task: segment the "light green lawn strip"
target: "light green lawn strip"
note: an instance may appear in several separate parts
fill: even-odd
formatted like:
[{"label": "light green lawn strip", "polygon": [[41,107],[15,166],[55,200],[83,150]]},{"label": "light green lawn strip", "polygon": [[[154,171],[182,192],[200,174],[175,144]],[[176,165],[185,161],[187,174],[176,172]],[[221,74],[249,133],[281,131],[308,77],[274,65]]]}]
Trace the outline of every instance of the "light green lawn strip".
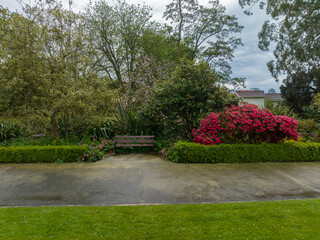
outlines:
[{"label": "light green lawn strip", "polygon": [[139,206],[93,207],[49,207],[27,208],[6,208],[0,209],[0,239],[111,239],[231,239],[320,239],[320,200],[293,200],[291,201],[257,202],[247,203],[235,203],[192,205],[173,205]]}]

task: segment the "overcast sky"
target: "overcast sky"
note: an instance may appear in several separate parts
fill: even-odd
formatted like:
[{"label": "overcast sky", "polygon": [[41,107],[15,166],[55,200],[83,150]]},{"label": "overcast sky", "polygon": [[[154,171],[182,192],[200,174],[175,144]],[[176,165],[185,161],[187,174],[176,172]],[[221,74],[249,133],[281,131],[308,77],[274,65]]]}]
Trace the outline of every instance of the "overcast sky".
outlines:
[{"label": "overcast sky", "polygon": [[[238,5],[238,0],[220,0],[220,3],[227,7],[227,13],[235,15],[238,19],[239,24],[244,26],[241,36],[243,41],[244,46],[241,46],[237,48],[234,55],[235,57],[231,64],[234,77],[246,77],[246,89],[257,88],[267,91],[268,89],[273,88],[279,93],[279,86],[271,76],[266,65],[267,62],[273,58],[272,52],[262,52],[257,46],[258,40],[257,36],[266,17],[265,13],[257,8],[252,16],[248,16],[243,13],[243,9]],[[147,0],[143,1],[133,0],[127,0],[128,3],[140,4],[145,3],[153,8],[153,19],[157,21],[164,22],[162,18],[163,13],[165,10],[165,5],[169,4],[172,0]],[[12,10],[19,9],[19,4],[14,0],[0,0],[0,4]],[[73,0],[73,11],[80,11],[84,6],[90,2],[90,0]],[[208,0],[198,0],[200,4],[204,5],[208,4]],[[69,0],[63,0],[66,5]],[[29,3],[29,0],[25,0],[23,1]]]}]

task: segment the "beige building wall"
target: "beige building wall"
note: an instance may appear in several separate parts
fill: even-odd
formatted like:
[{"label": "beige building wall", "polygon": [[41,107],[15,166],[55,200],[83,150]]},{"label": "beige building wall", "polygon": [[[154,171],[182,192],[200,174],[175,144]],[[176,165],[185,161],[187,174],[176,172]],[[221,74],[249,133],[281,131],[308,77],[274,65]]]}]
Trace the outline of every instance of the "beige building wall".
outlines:
[{"label": "beige building wall", "polygon": [[264,98],[247,98],[243,97],[243,101],[248,102],[248,103],[257,105],[259,107],[264,108]]}]

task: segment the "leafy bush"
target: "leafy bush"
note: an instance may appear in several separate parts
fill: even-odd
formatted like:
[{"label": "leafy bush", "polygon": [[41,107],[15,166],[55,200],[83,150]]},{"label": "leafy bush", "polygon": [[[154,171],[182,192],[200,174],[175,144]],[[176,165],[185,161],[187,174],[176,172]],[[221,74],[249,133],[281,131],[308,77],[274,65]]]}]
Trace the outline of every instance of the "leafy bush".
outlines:
[{"label": "leafy bush", "polygon": [[314,97],[310,106],[304,108],[305,115],[309,118],[313,119],[317,122],[320,123],[320,93],[317,93]]},{"label": "leafy bush", "polygon": [[320,143],[313,143],[291,142],[280,144],[269,144],[265,143],[261,144],[232,144],[206,145],[202,145],[197,143],[181,142],[177,142],[174,146],[175,153],[178,156],[179,162],[188,163],[230,163],[253,162],[287,162],[310,161],[320,161]]},{"label": "leafy bush", "polygon": [[18,124],[16,123],[10,123],[2,121],[0,123],[0,142],[6,141],[11,139],[23,136],[25,133],[24,129]]},{"label": "leafy bush", "polygon": [[83,118],[70,113],[65,113],[67,114],[62,114],[60,118],[59,117],[57,121],[58,133],[59,137],[64,138],[68,138],[77,137],[78,139],[82,139],[86,134],[89,127],[89,123]]},{"label": "leafy bush", "polygon": [[120,102],[117,105],[117,113],[115,116],[117,120],[116,123],[116,130],[117,134],[122,135],[146,135],[149,133],[147,132],[146,131],[145,122],[140,119],[137,107],[134,102],[132,102],[127,105],[125,105]]},{"label": "leafy bush", "polygon": [[172,145],[169,140],[163,139],[158,139],[156,140],[155,141],[155,149],[158,153],[162,153],[161,152],[163,149],[172,147]]},{"label": "leafy bush", "polygon": [[[113,147],[113,144],[111,140],[98,140],[94,138],[94,135],[91,143],[88,147],[86,152],[81,159],[83,160],[81,161],[91,162],[95,162],[102,159],[104,155],[110,151]],[[82,142],[79,142],[78,145],[82,145]]]},{"label": "leafy bush", "polygon": [[192,61],[183,60],[168,79],[158,84],[153,90],[153,94],[146,104],[144,113],[159,123],[159,125],[163,125],[167,133],[171,137],[191,139],[191,132],[198,124],[200,118],[213,111],[217,110],[222,110],[224,106],[229,106],[233,103],[237,103],[236,97],[228,92],[227,90],[218,86],[219,78],[208,63],[202,62],[196,63]]},{"label": "leafy bush", "polygon": [[48,162],[52,163],[57,161],[57,160],[65,162],[74,162],[80,160],[87,148],[87,146],[20,146],[16,147],[15,145],[10,147],[0,147],[0,163],[29,163]]},{"label": "leafy bush", "polygon": [[158,153],[160,154],[166,159],[170,160],[174,162],[178,162],[178,157],[175,151],[174,150],[174,143],[167,140],[156,140],[155,144],[155,148]]},{"label": "leafy bush", "polygon": [[93,135],[96,136],[97,139],[113,139],[116,134],[117,130],[117,127],[114,119],[110,118],[105,121],[100,122],[100,124],[97,124],[89,129],[89,135]]},{"label": "leafy bush", "polygon": [[194,142],[206,145],[212,145],[222,143],[262,143],[260,142],[276,143],[285,139],[289,140],[291,139],[298,140],[298,122],[292,118],[285,116],[275,116],[267,109],[259,109],[256,105],[248,104],[243,104],[239,106],[233,106],[229,108],[225,108],[223,112],[218,114],[214,113],[209,114],[206,118],[201,120],[200,129],[194,129],[192,132],[193,140]]},{"label": "leafy bush", "polygon": [[296,118],[298,117],[290,107],[285,105],[283,102],[279,102],[276,104],[275,104],[271,101],[266,101],[265,103],[265,107],[267,110],[268,108],[270,112],[275,115],[284,115],[289,117]]},{"label": "leafy bush", "polygon": [[319,141],[320,139],[320,123],[318,123],[313,119],[302,119],[300,120],[299,121],[299,136],[301,136],[304,140],[311,141]]}]

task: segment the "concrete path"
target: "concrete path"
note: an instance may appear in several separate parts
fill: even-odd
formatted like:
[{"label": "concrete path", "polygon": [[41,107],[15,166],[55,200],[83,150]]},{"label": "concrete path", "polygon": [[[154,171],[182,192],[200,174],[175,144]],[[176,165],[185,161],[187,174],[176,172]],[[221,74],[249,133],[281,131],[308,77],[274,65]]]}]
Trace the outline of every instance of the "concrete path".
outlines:
[{"label": "concrete path", "polygon": [[46,164],[0,164],[0,206],[33,206],[56,205],[95,205],[185,203],[245,201],[316,198],[320,198],[320,162],[310,163],[286,163],[222,164],[176,164],[151,155],[135,154],[112,156],[104,160],[96,163]]}]

